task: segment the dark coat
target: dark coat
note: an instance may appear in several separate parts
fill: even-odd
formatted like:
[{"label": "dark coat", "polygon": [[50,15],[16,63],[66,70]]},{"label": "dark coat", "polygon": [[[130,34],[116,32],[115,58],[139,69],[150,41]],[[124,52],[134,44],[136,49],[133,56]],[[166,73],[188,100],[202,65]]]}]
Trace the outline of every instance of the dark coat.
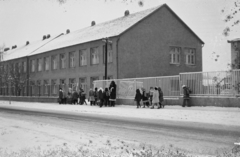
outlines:
[{"label": "dark coat", "polygon": [[63,92],[61,91],[59,91],[59,98],[62,99],[63,99]]},{"label": "dark coat", "polygon": [[147,102],[148,100],[148,99],[146,91],[143,91],[142,98],[143,102]]},{"label": "dark coat", "polygon": [[116,87],[118,87],[114,84],[112,84],[109,86],[110,96],[110,100],[115,101],[116,101]]},{"label": "dark coat", "polygon": [[72,97],[74,100],[78,99],[78,94],[75,90]]},{"label": "dark coat", "polygon": [[98,100],[102,100],[103,98],[103,94],[102,90],[99,90],[98,93]]},{"label": "dark coat", "polygon": [[159,101],[162,102],[163,102],[164,98],[163,99],[163,94],[162,90],[158,90],[159,94]]},{"label": "dark coat", "polygon": [[183,98],[185,99],[189,99],[190,97],[190,93],[188,88],[186,87],[184,87],[183,90]]},{"label": "dark coat", "polygon": [[135,99],[134,100],[138,102],[140,102],[142,98],[142,94],[141,94],[139,89],[136,90]]}]

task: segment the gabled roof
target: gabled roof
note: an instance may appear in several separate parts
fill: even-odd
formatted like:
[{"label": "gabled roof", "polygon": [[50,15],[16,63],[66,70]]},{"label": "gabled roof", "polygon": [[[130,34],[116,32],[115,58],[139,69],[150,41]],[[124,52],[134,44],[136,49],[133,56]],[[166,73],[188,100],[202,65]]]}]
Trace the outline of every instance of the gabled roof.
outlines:
[{"label": "gabled roof", "polygon": [[18,58],[26,56],[30,56],[58,49],[75,45],[98,40],[102,39],[106,37],[111,37],[118,36],[126,32],[131,28],[133,27],[141,21],[149,16],[158,10],[165,6],[179,19],[181,23],[183,23],[189,31],[193,33],[193,35],[200,40],[203,45],[205,43],[185,24],[169,7],[165,4],[164,4],[157,7],[149,9],[139,12],[118,18],[107,22],[102,23],[92,26],[75,31],[68,34],[63,35],[59,35],[51,40],[42,41],[35,43],[37,44],[31,43],[29,44],[31,45],[21,47],[8,52],[7,51],[7,56],[5,56],[4,61]]},{"label": "gabled roof", "polygon": [[31,43],[31,42],[27,45],[22,45],[14,49],[9,50],[5,52],[4,51],[3,60],[1,61],[6,61],[15,59],[24,57],[29,56],[33,54],[34,54],[35,51],[47,44],[58,37],[62,35],[61,33],[60,35],[56,35],[47,39],[43,40],[41,40],[35,41]]},{"label": "gabled roof", "polygon": [[106,22],[98,24],[94,26],[92,26],[78,30],[74,32],[72,32],[61,37],[48,44],[42,48],[38,50],[38,53],[41,53],[57,49],[75,45],[88,42],[97,40],[102,39],[106,37],[112,37],[120,35],[122,33],[128,29],[147,16],[152,13],[156,10],[162,6],[158,6],[158,7],[153,8],[136,13],[125,16]]}]

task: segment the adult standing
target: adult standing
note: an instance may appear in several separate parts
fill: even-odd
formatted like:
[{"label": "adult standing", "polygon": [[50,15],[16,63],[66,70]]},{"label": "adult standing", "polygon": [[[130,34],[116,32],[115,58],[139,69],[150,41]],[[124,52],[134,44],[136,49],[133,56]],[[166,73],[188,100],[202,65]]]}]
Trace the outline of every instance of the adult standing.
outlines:
[{"label": "adult standing", "polygon": [[110,100],[110,106],[113,107],[115,106],[116,98],[116,89],[117,87],[114,81],[111,81],[109,88],[110,93],[110,97],[109,102]]},{"label": "adult standing", "polygon": [[59,96],[58,100],[59,104],[62,104],[63,100],[63,92],[61,87],[59,90]]},{"label": "adult standing", "polygon": [[189,104],[190,96],[190,92],[189,88],[185,85],[182,86],[183,90],[183,102],[182,107],[186,107],[184,106],[190,107],[190,102]]},{"label": "adult standing", "polygon": [[[156,86],[155,89],[153,92],[152,102],[152,106],[151,109],[154,109],[154,106],[159,104],[159,94],[158,89]],[[158,110],[160,107],[159,105]]]},{"label": "adult standing", "polygon": [[163,93],[160,87],[158,87],[159,97],[159,107],[162,108],[160,107],[164,108],[164,105],[162,104],[164,100],[163,97]]}]

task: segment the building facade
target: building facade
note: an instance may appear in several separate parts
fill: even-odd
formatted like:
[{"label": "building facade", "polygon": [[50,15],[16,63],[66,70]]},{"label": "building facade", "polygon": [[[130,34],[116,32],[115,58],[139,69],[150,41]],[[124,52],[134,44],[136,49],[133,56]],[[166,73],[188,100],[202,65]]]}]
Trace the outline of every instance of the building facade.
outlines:
[{"label": "building facade", "polygon": [[[134,78],[139,77],[162,76],[177,75],[182,72],[191,72],[202,71],[202,47],[205,43],[168,7],[165,3],[164,5],[133,14],[125,14],[123,17],[96,25],[93,21],[92,26],[70,33],[68,29],[67,34],[62,34],[45,39],[35,43],[31,43],[27,45],[7,51],[1,63],[1,71],[12,69],[11,66],[19,66],[21,74],[26,74],[26,82],[24,90],[21,90],[19,95],[34,96],[57,96],[59,86],[68,91],[69,87],[76,89],[81,87],[86,91],[93,87],[93,81],[105,79],[105,44],[102,39],[108,37],[111,42],[108,45],[108,67],[108,79]],[[16,93],[16,87],[12,87],[11,91],[2,76],[1,83],[1,95],[7,95],[9,92]]]},{"label": "building facade", "polygon": [[227,42],[231,44],[231,68],[236,69],[240,69],[240,38],[235,38],[237,39],[230,40]]}]

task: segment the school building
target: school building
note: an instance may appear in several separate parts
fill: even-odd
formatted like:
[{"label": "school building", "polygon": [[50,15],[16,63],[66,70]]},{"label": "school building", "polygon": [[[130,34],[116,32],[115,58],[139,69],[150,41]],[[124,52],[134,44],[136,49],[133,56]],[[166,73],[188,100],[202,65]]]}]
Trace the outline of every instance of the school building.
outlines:
[{"label": "school building", "polygon": [[[18,68],[18,71],[27,77],[26,85],[19,95],[26,96],[58,96],[58,86],[66,87],[79,86],[83,87],[87,91],[93,87],[93,80],[104,80],[105,70],[105,44],[102,39],[107,37],[111,41],[108,45],[108,79],[115,79],[143,77],[164,76],[177,75],[182,72],[193,72],[202,71],[202,49],[204,43],[174,12],[167,4],[163,5],[136,13],[132,14],[126,11],[122,17],[113,20],[98,24],[93,20],[89,27],[72,32],[68,29],[65,34],[51,35],[47,35],[38,41],[34,42],[28,41],[23,46],[13,46],[11,50],[5,49],[4,53],[0,56],[1,60],[0,64],[1,72]],[[10,91],[14,95],[13,89],[1,81],[1,88],[0,95],[9,95]]]}]

